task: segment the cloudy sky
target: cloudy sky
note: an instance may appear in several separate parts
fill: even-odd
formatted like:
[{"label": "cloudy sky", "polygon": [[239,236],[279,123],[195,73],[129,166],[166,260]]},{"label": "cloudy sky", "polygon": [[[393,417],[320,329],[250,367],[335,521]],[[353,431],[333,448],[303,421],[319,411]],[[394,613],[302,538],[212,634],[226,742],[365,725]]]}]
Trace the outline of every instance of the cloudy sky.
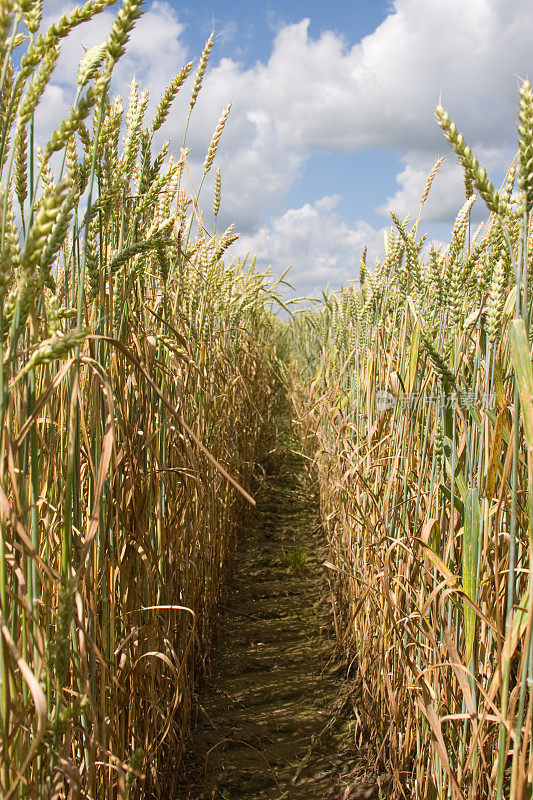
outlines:
[{"label": "cloudy sky", "polygon": [[[222,169],[222,224],[234,221],[242,236],[236,248],[240,253],[257,252],[259,264],[278,273],[292,263],[290,277],[298,295],[316,294],[329,283],[333,289],[357,277],[360,252],[366,242],[372,255],[378,255],[389,220],[387,208],[414,220],[427,175],[438,156],[447,155],[425,209],[421,230],[444,240],[463,199],[462,175],[433,117],[439,97],[496,182],[501,180],[515,152],[517,88],[519,79],[533,75],[533,3],[529,0],[361,0],[323,1],[197,0],[146,0],[145,12],[116,71],[114,89],[127,97],[131,76],[150,89],[154,106],[158,96],[184,62],[198,57],[212,28],[217,38],[188,137],[194,174],[200,174],[205,152],[222,110],[231,101],[232,108],[216,161]],[[77,62],[84,49],[102,40],[110,27],[114,7],[72,35],[42,107],[40,123],[45,129],[72,100]],[[177,150],[181,145],[191,77],[163,132]],[[59,0],[44,0],[45,15],[50,21],[70,6]],[[211,185],[205,186],[204,207],[209,209]],[[480,202],[477,217],[484,218]]]}]

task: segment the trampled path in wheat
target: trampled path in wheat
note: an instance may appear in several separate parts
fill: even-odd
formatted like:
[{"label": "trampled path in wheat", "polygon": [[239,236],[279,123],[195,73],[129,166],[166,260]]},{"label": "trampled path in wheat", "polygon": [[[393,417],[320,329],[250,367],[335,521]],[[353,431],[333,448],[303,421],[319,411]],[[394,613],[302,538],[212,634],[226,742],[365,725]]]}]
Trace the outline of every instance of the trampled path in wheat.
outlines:
[{"label": "trampled path in wheat", "polygon": [[207,686],[198,699],[192,738],[193,757],[186,765],[188,785],[181,796],[190,800],[237,800],[334,798],[352,800],[380,796],[375,782],[365,781],[361,758],[354,747],[353,714],[347,706],[347,692],[334,651],[333,624],[329,589],[323,562],[325,557],[324,542],[317,527],[318,505],[301,457],[286,453],[266,476],[257,497],[257,507],[243,530],[227,606],[220,622],[220,633]]}]

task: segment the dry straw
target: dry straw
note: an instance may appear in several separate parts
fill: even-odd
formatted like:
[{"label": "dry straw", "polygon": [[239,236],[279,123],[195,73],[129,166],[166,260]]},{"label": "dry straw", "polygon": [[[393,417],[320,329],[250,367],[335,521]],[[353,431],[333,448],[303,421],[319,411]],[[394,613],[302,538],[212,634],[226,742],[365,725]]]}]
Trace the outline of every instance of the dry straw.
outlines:
[{"label": "dry straw", "polygon": [[336,625],[340,643],[347,651],[354,688],[353,701],[362,734],[373,744],[377,772],[390,772],[396,786],[390,797],[449,800],[530,800],[533,788],[533,524],[533,372],[530,354],[532,259],[530,229],[533,124],[531,88],[527,82],[520,87],[518,175],[519,196],[513,197],[514,167],[498,193],[443,107],[436,109],[439,122],[464,167],[466,176],[492,212],[489,223],[473,245],[470,235],[470,213],[475,197],[469,188],[447,248],[423,248],[417,234],[420,218],[412,230],[394,214],[395,229],[386,238],[385,254],[372,274],[362,259],[360,284],[327,296],[323,309],[297,316],[291,328],[302,374],[300,404],[314,433],[324,525],[331,545],[328,565],[335,594]]},{"label": "dry straw", "polygon": [[[82,56],[74,107],[39,149],[32,119],[56,65],[61,44],[72,29],[107,8],[108,1],[92,0],[39,33],[42,3],[29,0],[21,7],[30,38],[20,37],[21,8],[2,3],[0,23],[2,33],[0,245],[0,625],[0,795],[4,798],[130,797],[174,796],[199,666],[204,663],[240,520],[250,498],[248,491],[261,428],[268,413],[275,359],[269,275],[257,275],[242,262],[223,263],[223,253],[236,237],[231,228],[219,239],[201,226],[198,198],[183,184],[186,150],[177,163],[168,158],[169,145],[152,154],[152,137],[164,124],[175,96],[191,72],[191,63],[181,69],[163,94],[151,124],[144,119],[149,97],[133,83],[126,120],[121,99],[108,99],[109,79],[141,12],[141,2],[124,0],[106,41]],[[213,42],[212,36],[202,55],[189,109],[196,103]],[[219,125],[207,157],[211,169],[224,123]]]}]

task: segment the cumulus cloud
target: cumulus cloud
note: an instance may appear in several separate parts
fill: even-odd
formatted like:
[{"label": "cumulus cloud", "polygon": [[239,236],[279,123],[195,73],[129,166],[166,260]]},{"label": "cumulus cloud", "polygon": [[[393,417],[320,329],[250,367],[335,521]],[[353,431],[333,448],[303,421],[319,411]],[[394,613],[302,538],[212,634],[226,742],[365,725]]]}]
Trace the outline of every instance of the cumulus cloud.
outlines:
[{"label": "cumulus cloud", "polygon": [[[212,109],[232,99],[232,118],[220,154],[226,188],[226,208],[249,230],[262,224],[266,211],[279,211],[303,165],[318,151],[358,151],[370,146],[392,148],[404,163],[397,177],[398,190],[379,207],[384,214],[390,205],[403,214],[415,215],[428,173],[437,155],[450,151],[434,119],[434,108],[441,97],[487,168],[504,172],[514,151],[517,75],[526,75],[530,62],[529,24],[533,24],[533,8],[527,0],[516,0],[511,14],[505,0],[431,0],[396,0],[388,17],[372,34],[351,46],[338,34],[326,31],[317,40],[309,36],[309,20],[279,28],[268,61],[246,68],[228,58],[209,72],[197,119],[207,132],[216,120]],[[451,154],[441,169],[424,212],[426,222],[451,222],[463,199],[462,173]]]},{"label": "cumulus cloud", "polygon": [[516,75],[525,74],[530,64],[530,25],[533,21],[533,9],[527,0],[517,0],[510,14],[506,0],[431,0],[396,0],[391,13],[373,33],[351,47],[337,34],[326,32],[316,41],[308,36],[308,19],[282,29],[277,36],[269,62],[255,71],[258,86],[285,139],[297,145],[351,150],[371,145],[382,145],[402,149],[434,149],[442,140],[433,119],[433,111],[440,95],[462,122],[468,135],[483,142],[499,145],[502,134],[508,135],[512,128]]},{"label": "cumulus cloud", "polygon": [[308,203],[299,208],[291,208],[283,214],[274,217],[269,224],[262,227],[254,234],[242,237],[234,247],[234,251],[242,254],[257,252],[258,266],[263,269],[270,266],[274,274],[280,274],[288,265],[292,266],[286,279],[297,288],[298,292],[312,297],[320,296],[321,291],[328,283],[334,289],[358,277],[358,267],[364,244],[368,246],[368,256],[371,264],[383,244],[383,229],[377,230],[363,220],[350,225],[342,220],[337,211],[340,200],[340,196],[324,196],[312,204]]},{"label": "cumulus cloud", "polygon": [[[465,200],[464,175],[462,168],[453,158],[447,158],[440,167],[433,180],[430,192],[423,208],[423,226],[433,223],[452,223]],[[433,165],[424,158],[414,157],[405,161],[404,169],[396,176],[399,187],[395,193],[387,198],[376,210],[384,216],[389,215],[389,209],[394,210],[402,219],[408,216],[414,221],[419,212],[421,200]],[[472,217],[474,221],[486,217],[486,209],[482,203],[477,202],[472,209]]]},{"label": "cumulus cloud", "polygon": [[[424,224],[439,223],[451,224],[465,199],[464,190],[464,171],[452,153],[446,156],[433,181],[429,195],[423,209]],[[386,216],[391,208],[402,217],[416,215],[420,206],[420,200],[426,186],[429,175],[435,162],[434,159],[423,153],[407,153],[403,159],[404,167],[396,177],[398,185],[397,191],[375,210]],[[504,176],[514,159],[513,148],[504,145],[500,147],[488,147],[480,145],[475,149],[479,159],[494,176]],[[487,210],[482,202],[477,202],[473,208],[472,217],[473,221],[479,221],[487,216]]]},{"label": "cumulus cloud", "polygon": [[[312,268],[316,277],[304,284],[343,280],[353,269],[339,260],[365,232],[365,222],[343,222],[338,211],[313,204],[287,210],[287,196],[306,163],[319,151],[355,152],[370,147],[390,147],[402,161],[397,191],[382,201],[380,213],[391,206],[403,215],[417,216],[420,194],[435,157],[450,151],[434,120],[434,108],[440,97],[484,164],[500,173],[506,169],[514,149],[517,76],[525,76],[531,64],[530,32],[533,25],[533,4],[528,0],[434,0],[394,0],[389,15],[373,33],[356,43],[328,30],[316,38],[310,37],[308,20],[278,28],[268,60],[245,66],[234,57],[216,61],[206,75],[188,135],[193,173],[198,177],[209,140],[221,112],[228,102],[234,104],[217,158],[223,173],[223,223],[235,219],[251,249],[254,242],[264,256],[279,265],[299,261],[304,251],[310,263],[298,273],[302,281]],[[150,87],[153,105],[169,80],[191,56],[187,46],[187,29],[175,7],[163,0],[157,0],[147,8],[116,71],[113,88],[125,95],[131,75]],[[71,89],[82,48],[104,40],[114,14],[108,11],[75,32],[65,46],[63,58],[45,98],[41,120],[44,129],[71,100]],[[451,154],[437,177],[425,211],[425,222],[440,223],[451,220],[462,203],[462,174]],[[165,134],[176,149],[181,144],[189,94],[185,89],[172,112]],[[321,230],[328,240],[328,249],[322,248],[317,233],[309,228],[318,256],[304,246],[301,232],[314,215],[330,224]],[[57,0],[45,4],[52,18],[68,7]],[[345,239],[337,246],[329,229]]]}]

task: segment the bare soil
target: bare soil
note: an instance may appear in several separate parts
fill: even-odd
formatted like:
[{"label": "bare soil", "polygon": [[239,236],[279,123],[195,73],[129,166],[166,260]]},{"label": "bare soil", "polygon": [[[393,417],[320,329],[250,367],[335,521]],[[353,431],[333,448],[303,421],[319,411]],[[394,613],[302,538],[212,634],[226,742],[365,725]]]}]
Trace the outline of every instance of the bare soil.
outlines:
[{"label": "bare soil", "polygon": [[340,800],[360,800],[387,796],[387,778],[368,778],[368,765],[355,745],[355,723],[349,685],[343,679],[345,671],[335,653],[335,641],[328,580],[323,564],[326,554],[319,527],[318,499],[303,458],[289,448],[272,461],[257,496],[257,507],[250,516],[235,557],[235,572],[214,653],[210,678],[198,698],[188,757],[184,765],[185,784],[178,796],[184,800],[305,800],[333,798]]}]

